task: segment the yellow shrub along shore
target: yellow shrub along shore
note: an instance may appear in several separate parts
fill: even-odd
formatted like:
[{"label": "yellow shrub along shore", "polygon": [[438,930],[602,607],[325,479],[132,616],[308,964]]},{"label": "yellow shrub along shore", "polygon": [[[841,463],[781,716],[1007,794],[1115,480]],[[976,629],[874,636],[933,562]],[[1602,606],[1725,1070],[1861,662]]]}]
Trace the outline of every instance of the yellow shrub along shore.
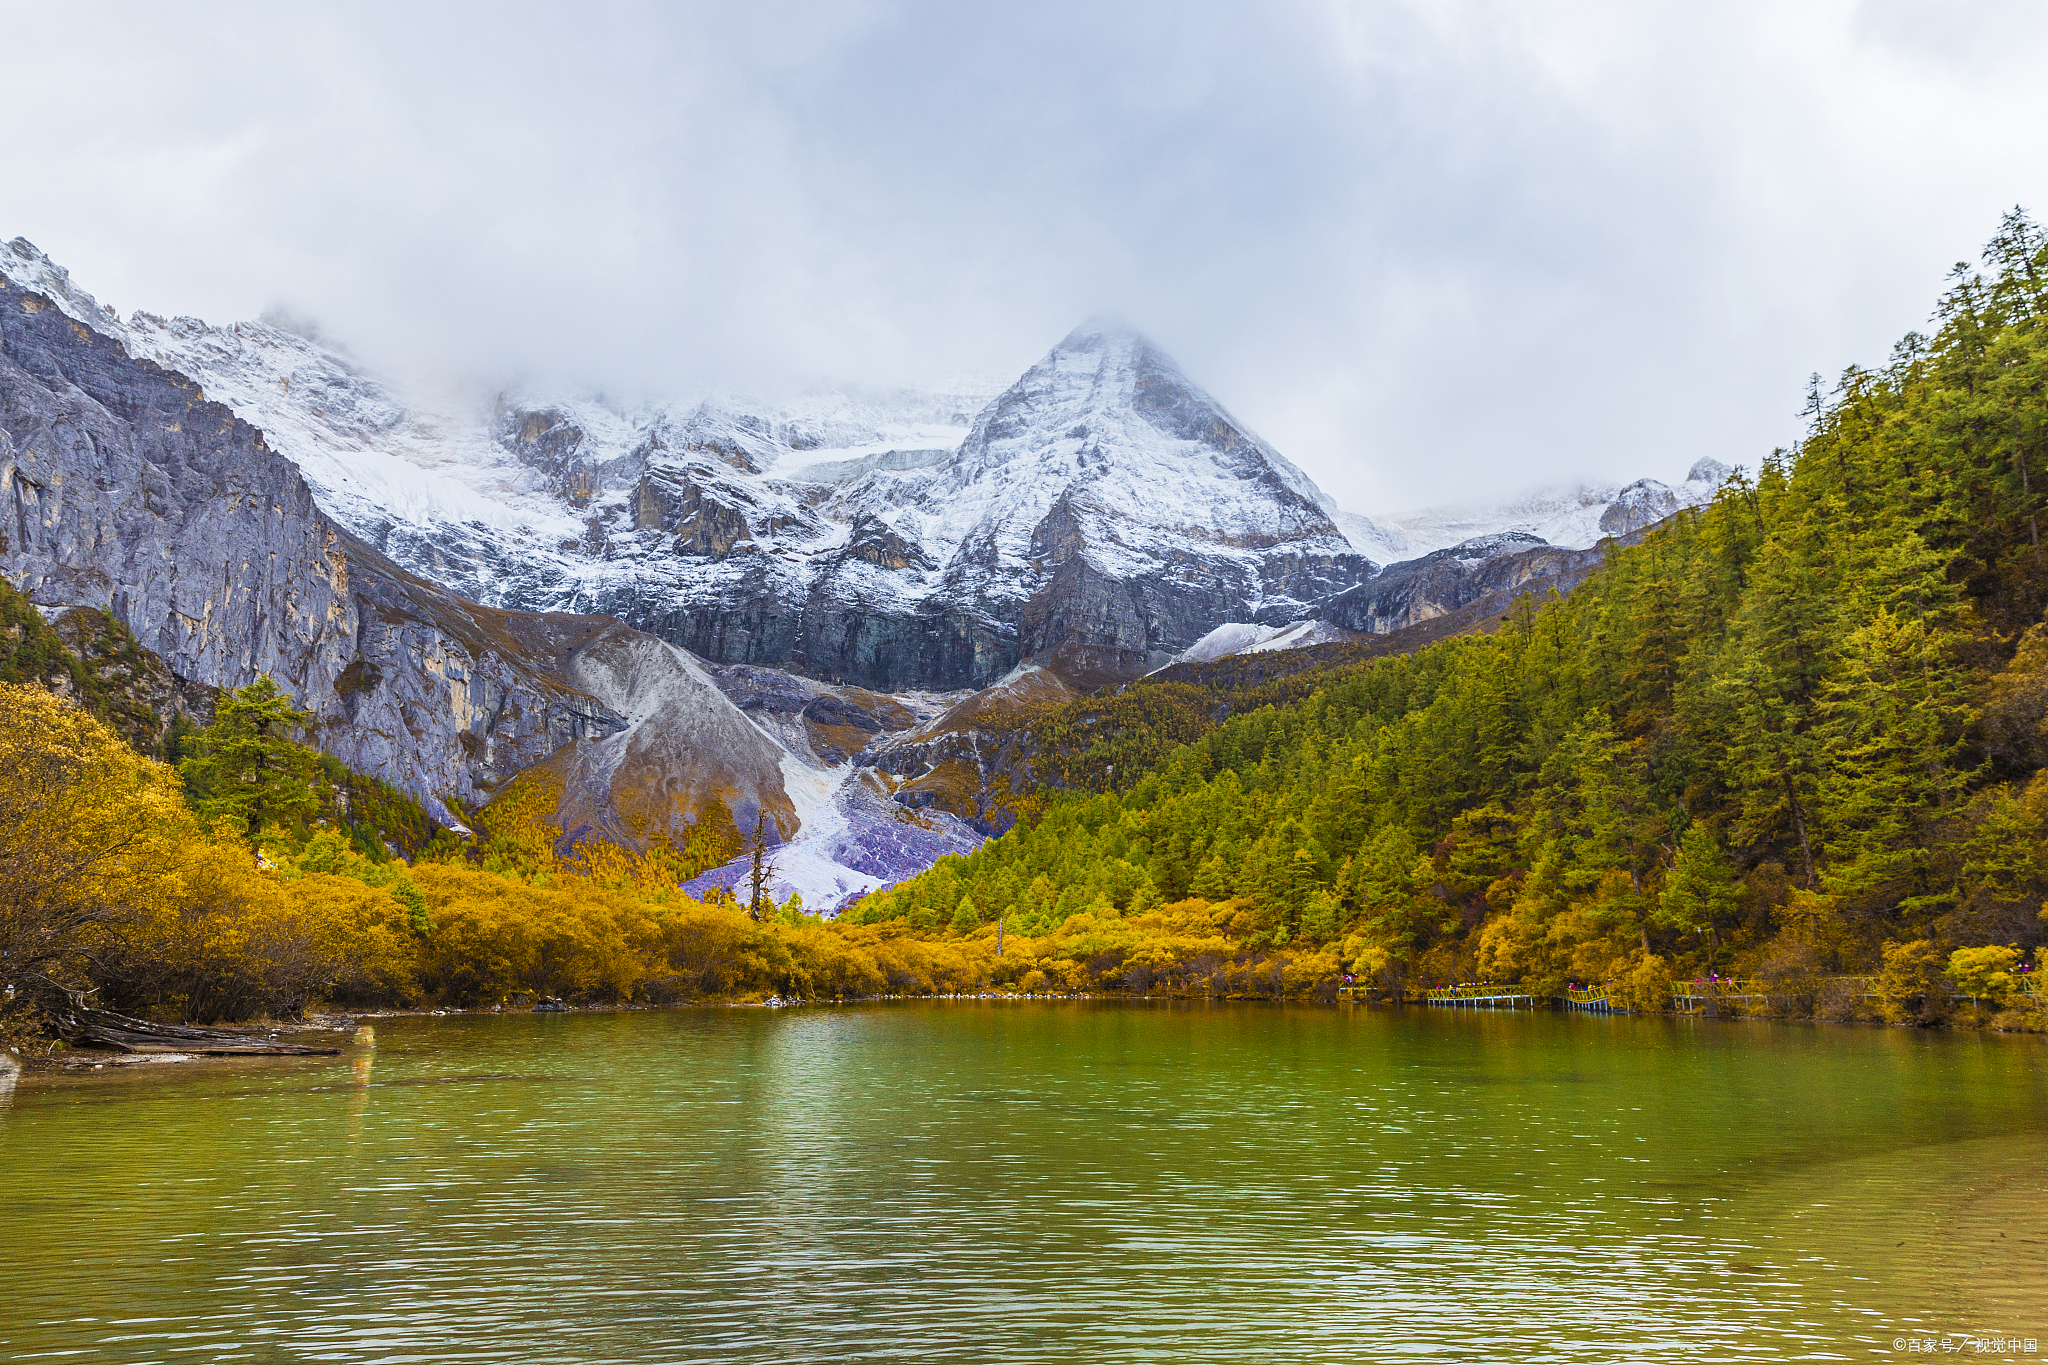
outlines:
[{"label": "yellow shrub along shore", "polygon": [[[491,1007],[553,996],[580,1005],[663,1005],[781,997],[820,1000],[981,992],[1277,999],[1333,998],[1349,972],[1367,979],[1384,966],[1384,952],[1359,936],[1274,945],[1252,901],[1132,897],[1122,909],[1108,895],[1058,921],[983,918],[963,902],[943,928],[902,918],[824,920],[787,905],[754,919],[729,900],[707,905],[675,890],[675,850],[607,851],[588,861],[554,852],[559,833],[536,823],[546,800],[508,803],[496,832],[470,849],[444,843],[412,863],[367,853],[336,829],[199,815],[173,766],[138,755],[101,722],[41,689],[0,684],[0,980],[0,1026],[13,1043],[42,1041],[49,1010],[69,997],[173,1023],[293,1018],[312,1008]],[[1932,999],[1952,1021],[2022,1028],[2039,1010],[2008,949],[1963,949],[1949,958],[1918,942],[1889,951],[1878,1010],[1899,1021],[1926,1022]],[[1640,1008],[1666,1004],[1645,984]]]}]

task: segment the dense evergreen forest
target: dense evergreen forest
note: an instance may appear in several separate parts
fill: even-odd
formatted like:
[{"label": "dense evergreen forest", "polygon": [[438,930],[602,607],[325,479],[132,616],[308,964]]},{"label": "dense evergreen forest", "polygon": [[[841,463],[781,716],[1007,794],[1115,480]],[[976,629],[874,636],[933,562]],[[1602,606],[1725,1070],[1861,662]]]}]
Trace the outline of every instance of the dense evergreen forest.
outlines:
[{"label": "dense evergreen forest", "polygon": [[[1909,333],[1882,368],[1851,368],[1828,390],[1814,377],[1804,442],[1731,479],[1711,506],[1676,518],[1625,550],[1568,600],[1524,603],[1499,629],[1346,670],[1301,701],[1234,717],[1201,738],[1120,773],[1115,793],[1045,797],[1038,820],[859,907],[858,919],[941,929],[996,920],[1028,939],[1085,914],[1095,921],[1211,923],[1243,949],[1321,950],[1383,988],[1480,979],[1528,983],[1540,994],[1607,980],[1642,1007],[1662,1007],[1674,977],[1761,976],[1799,1007],[1851,1012],[1838,978],[1877,975],[1915,1010],[1939,1009],[1958,977],[2015,971],[2045,939],[2048,760],[2048,560],[2039,542],[2048,429],[2048,243],[2016,210],[1986,250],[1981,272],[1957,265],[1930,336]],[[1139,755],[1146,745],[1118,732],[1102,746]]]},{"label": "dense evergreen forest", "polygon": [[499,1004],[552,995],[590,1003],[1002,990],[1331,996],[1346,979],[1381,997],[1466,980],[1520,983],[1539,996],[1589,982],[1632,1009],[1670,1008],[1674,980],[1751,981],[1772,1012],[2048,1029],[2034,990],[2048,893],[2048,552],[2040,543],[2048,421],[2048,240],[2015,211],[1974,270],[1957,266],[1929,336],[1908,334],[1884,366],[1812,383],[1806,439],[1625,548],[1568,599],[1525,600],[1491,629],[1396,654],[1384,642],[1179,670],[1110,695],[1020,715],[1003,742],[1020,757],[1010,833],[825,922],[789,904],[694,901],[678,885],[745,846],[730,821],[705,821],[685,847],[568,846],[546,819],[554,794],[524,780],[471,818],[473,839],[438,831],[416,803],[305,746],[307,715],[267,680],[225,695],[178,684],[108,616],[74,611],[53,624],[0,584],[0,1035],[34,1040],[68,999],[193,1023],[296,1013],[311,1005]]}]

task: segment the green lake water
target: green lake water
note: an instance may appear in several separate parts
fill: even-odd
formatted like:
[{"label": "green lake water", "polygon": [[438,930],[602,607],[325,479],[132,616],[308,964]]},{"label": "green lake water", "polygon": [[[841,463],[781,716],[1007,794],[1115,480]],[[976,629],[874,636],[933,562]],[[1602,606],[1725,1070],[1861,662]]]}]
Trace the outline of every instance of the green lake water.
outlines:
[{"label": "green lake water", "polygon": [[335,1058],[238,1060],[22,1079],[0,1102],[0,1359],[90,1361],[1225,1361],[1404,1360],[1711,1361],[1910,1358],[1901,1341],[2048,1338],[2048,1046],[2039,1038],[1702,1021],[1389,1009],[964,1001],[850,1007],[380,1020]]}]

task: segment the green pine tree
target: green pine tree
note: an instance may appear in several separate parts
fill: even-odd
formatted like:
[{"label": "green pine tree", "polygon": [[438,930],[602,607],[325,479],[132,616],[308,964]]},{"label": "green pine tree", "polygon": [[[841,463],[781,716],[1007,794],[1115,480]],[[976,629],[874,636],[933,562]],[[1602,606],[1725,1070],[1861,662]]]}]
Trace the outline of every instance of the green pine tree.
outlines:
[{"label": "green pine tree", "polygon": [[1703,935],[1718,947],[1720,926],[1731,921],[1739,905],[1741,888],[1731,863],[1716,836],[1705,825],[1695,824],[1681,837],[1677,854],[1666,876],[1652,921],[1662,927],[1683,933]]},{"label": "green pine tree", "polygon": [[965,935],[970,934],[980,927],[982,920],[971,897],[963,897],[950,919],[949,928],[954,935]]},{"label": "green pine tree", "polygon": [[305,820],[319,810],[321,802],[316,784],[320,771],[319,754],[292,739],[313,716],[293,706],[291,697],[267,676],[225,695],[217,705],[214,721],[196,736],[196,752],[178,765],[196,811],[204,819],[228,817],[252,837],[272,826],[288,832],[302,832]]}]

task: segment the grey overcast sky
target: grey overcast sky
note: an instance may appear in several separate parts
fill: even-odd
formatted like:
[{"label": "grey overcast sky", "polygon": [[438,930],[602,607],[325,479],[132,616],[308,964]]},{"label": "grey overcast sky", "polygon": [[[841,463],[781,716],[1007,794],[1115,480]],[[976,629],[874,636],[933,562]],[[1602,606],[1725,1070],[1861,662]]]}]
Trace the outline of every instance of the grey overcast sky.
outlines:
[{"label": "grey overcast sky", "polygon": [[819,374],[879,382],[1021,369],[1088,314],[1117,313],[1153,335],[1202,384],[1356,511],[1386,511],[1568,478],[1676,477],[1700,455],[1742,463],[1796,437],[1804,376],[1881,360],[2015,202],[2048,215],[2048,7],[2031,0],[1932,3],[1362,0],[1357,3],[882,0],[632,4],[0,5],[1,236],[27,235],[106,303],[228,322],[278,305],[314,319],[375,367],[425,383],[559,382],[642,396],[727,384],[764,392]]}]

